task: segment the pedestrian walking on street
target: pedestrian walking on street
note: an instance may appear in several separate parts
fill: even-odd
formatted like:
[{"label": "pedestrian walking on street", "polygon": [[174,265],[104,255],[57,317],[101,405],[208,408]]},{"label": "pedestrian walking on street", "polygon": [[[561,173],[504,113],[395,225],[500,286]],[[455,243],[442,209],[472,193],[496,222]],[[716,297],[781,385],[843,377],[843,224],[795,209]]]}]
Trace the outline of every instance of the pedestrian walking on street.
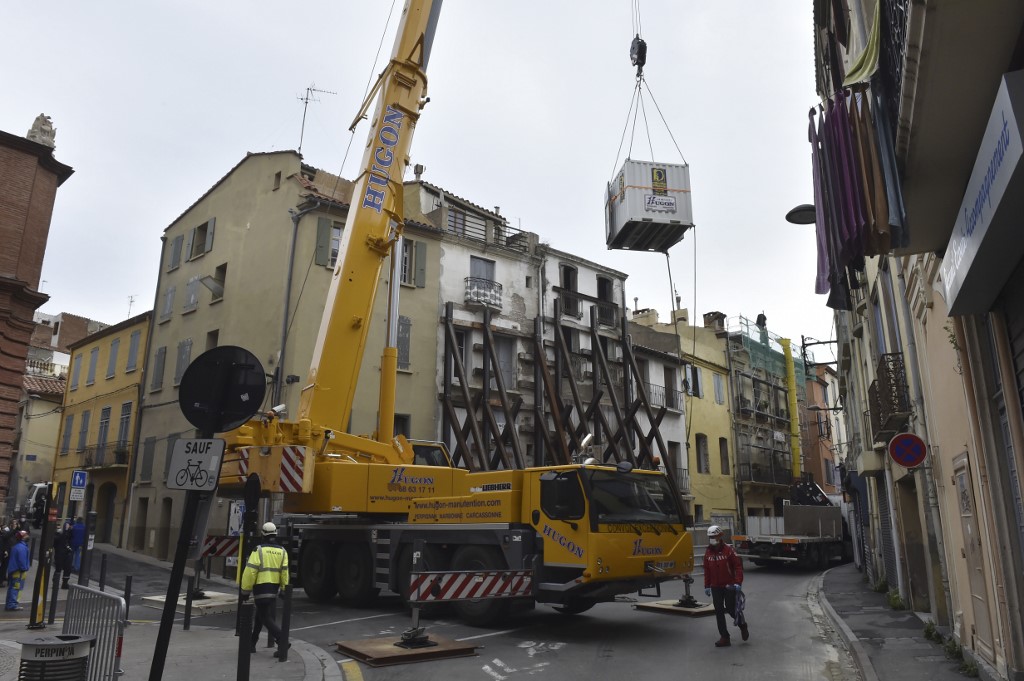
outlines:
[{"label": "pedestrian walking on street", "polygon": [[72,563],[72,569],[76,574],[80,571],[81,563],[82,551],[85,544],[86,532],[86,527],[82,517],[77,517],[71,529],[70,540],[70,546],[73,554]]},{"label": "pedestrian walking on street", "polygon": [[24,577],[30,566],[30,554],[28,544],[28,532],[22,530],[17,533],[17,542],[11,549],[8,571],[8,586],[5,610],[10,611],[23,610],[18,601],[20,593],[24,585]]},{"label": "pedestrian walking on street", "polygon": [[[255,653],[260,634],[264,625],[267,629],[270,646],[281,641],[282,633],[274,617],[275,598],[281,595],[289,580],[287,552],[277,543],[277,529],[275,523],[267,522],[262,527],[263,542],[251,553],[243,572],[241,586],[243,600],[247,600],[251,593],[254,598],[256,609],[254,627],[251,638],[251,652]],[[287,649],[290,644],[284,642],[281,647],[282,651]],[[280,651],[275,653],[275,657],[283,659]]]},{"label": "pedestrian walking on street", "polygon": [[68,589],[73,565],[72,558],[72,550],[70,546],[70,534],[71,524],[66,522],[55,532],[54,545],[54,579],[60,576],[62,589]]},{"label": "pedestrian walking on street", "polygon": [[7,571],[9,562],[11,543],[13,532],[10,526],[6,524],[0,530],[0,586],[7,586]]},{"label": "pedestrian walking on street", "polygon": [[734,623],[739,627],[744,642],[749,638],[748,626],[742,609],[737,610],[737,597],[742,598],[741,588],[743,580],[742,560],[736,553],[732,547],[723,541],[723,531],[718,525],[712,525],[707,529],[708,545],[703,560],[705,594],[712,597],[720,639],[715,643],[715,647],[726,647],[731,645],[730,635],[725,616],[727,612],[734,619]]}]

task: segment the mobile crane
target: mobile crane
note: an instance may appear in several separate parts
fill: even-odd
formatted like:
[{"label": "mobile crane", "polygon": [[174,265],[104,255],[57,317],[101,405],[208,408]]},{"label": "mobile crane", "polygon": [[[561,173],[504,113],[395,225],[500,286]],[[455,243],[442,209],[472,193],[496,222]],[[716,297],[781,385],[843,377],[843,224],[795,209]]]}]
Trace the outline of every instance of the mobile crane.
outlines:
[{"label": "mobile crane", "polygon": [[[563,613],[578,613],[622,593],[636,592],[671,579],[681,579],[693,569],[692,538],[684,526],[678,494],[667,475],[621,462],[617,465],[575,464],[477,472],[455,467],[443,443],[410,441],[393,433],[397,358],[398,258],[391,257],[387,344],[383,351],[377,430],[370,438],[346,432],[384,258],[402,251],[402,185],[412,135],[426,98],[426,70],[441,0],[407,0],[391,60],[355,118],[357,123],[379,95],[361,173],[356,185],[307,381],[302,390],[298,419],[290,422],[269,413],[226,434],[228,450],[219,479],[220,494],[239,496],[249,475],[258,473],[263,493],[284,492],[282,534],[287,540],[295,583],[314,601],[325,602],[338,593],[345,602],[365,605],[385,589],[408,597],[414,542],[421,541],[420,559],[430,571],[530,570],[533,588],[522,600],[551,604]],[[457,613],[470,624],[486,625],[507,613],[509,599],[455,602]]]}]

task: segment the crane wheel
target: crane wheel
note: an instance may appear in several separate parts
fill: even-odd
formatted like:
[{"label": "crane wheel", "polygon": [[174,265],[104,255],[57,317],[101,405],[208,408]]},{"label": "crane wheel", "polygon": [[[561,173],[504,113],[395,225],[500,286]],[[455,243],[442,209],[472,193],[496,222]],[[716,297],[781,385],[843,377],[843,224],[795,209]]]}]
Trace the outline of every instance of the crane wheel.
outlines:
[{"label": "crane wheel", "polygon": [[334,556],[335,581],[340,598],[347,604],[355,606],[365,606],[373,602],[380,590],[375,587],[374,562],[368,546],[360,543],[340,543]]},{"label": "crane wheel", "polygon": [[327,602],[338,592],[335,579],[334,553],[330,544],[323,541],[310,541],[303,549],[301,556],[300,569],[300,576],[305,593],[313,602]]},{"label": "crane wheel", "polygon": [[[497,547],[475,545],[461,546],[453,555],[451,571],[479,571],[508,569],[504,558]],[[506,599],[479,599],[481,600],[458,601],[453,604],[460,618],[471,626],[486,626],[494,624],[507,617],[510,609],[510,601]]]}]

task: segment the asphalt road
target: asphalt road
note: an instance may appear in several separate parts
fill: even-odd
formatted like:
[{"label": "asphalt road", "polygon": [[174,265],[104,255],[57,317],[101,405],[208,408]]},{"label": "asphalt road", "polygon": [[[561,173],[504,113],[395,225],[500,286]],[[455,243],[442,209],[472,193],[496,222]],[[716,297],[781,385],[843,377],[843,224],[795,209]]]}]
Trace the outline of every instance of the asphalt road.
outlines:
[{"label": "asphalt road", "polygon": [[[854,681],[858,676],[847,653],[816,598],[818,573],[779,567],[756,568],[749,565],[745,584],[750,640],[743,643],[734,628],[732,647],[719,649],[713,646],[719,635],[713,617],[693,617],[636,610],[630,602],[604,603],[581,615],[565,616],[544,605],[515,615],[500,628],[476,629],[444,617],[420,619],[428,634],[477,645],[476,656],[376,668],[356,662],[336,649],[335,642],[380,639],[395,641],[411,626],[411,614],[396,600],[384,600],[372,608],[354,609],[337,604],[314,604],[297,590],[293,605],[292,634],[332,653],[349,681],[511,681],[533,677],[564,681],[642,678],[648,681],[677,679],[695,674],[708,678]],[[196,621],[204,625],[233,627],[234,614],[208,616]],[[681,582],[664,588],[660,600],[677,599],[684,589]],[[698,600],[704,599],[702,588],[693,590]]]}]

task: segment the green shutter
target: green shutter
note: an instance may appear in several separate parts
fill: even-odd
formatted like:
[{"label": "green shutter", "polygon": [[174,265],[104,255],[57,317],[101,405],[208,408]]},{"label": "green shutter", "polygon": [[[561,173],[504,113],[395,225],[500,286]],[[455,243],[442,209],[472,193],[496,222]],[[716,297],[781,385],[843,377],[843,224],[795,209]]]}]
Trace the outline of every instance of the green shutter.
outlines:
[{"label": "green shutter", "polygon": [[426,275],[425,271],[426,267],[426,243],[421,241],[415,241],[415,285],[420,288],[425,287]]},{"label": "green shutter", "polygon": [[330,218],[322,217],[318,217],[317,226],[315,263],[320,266],[330,266],[330,246],[332,222]]},{"label": "green shutter", "polygon": [[207,224],[206,238],[204,252],[210,252],[212,249],[214,240],[215,218],[210,218]]}]

